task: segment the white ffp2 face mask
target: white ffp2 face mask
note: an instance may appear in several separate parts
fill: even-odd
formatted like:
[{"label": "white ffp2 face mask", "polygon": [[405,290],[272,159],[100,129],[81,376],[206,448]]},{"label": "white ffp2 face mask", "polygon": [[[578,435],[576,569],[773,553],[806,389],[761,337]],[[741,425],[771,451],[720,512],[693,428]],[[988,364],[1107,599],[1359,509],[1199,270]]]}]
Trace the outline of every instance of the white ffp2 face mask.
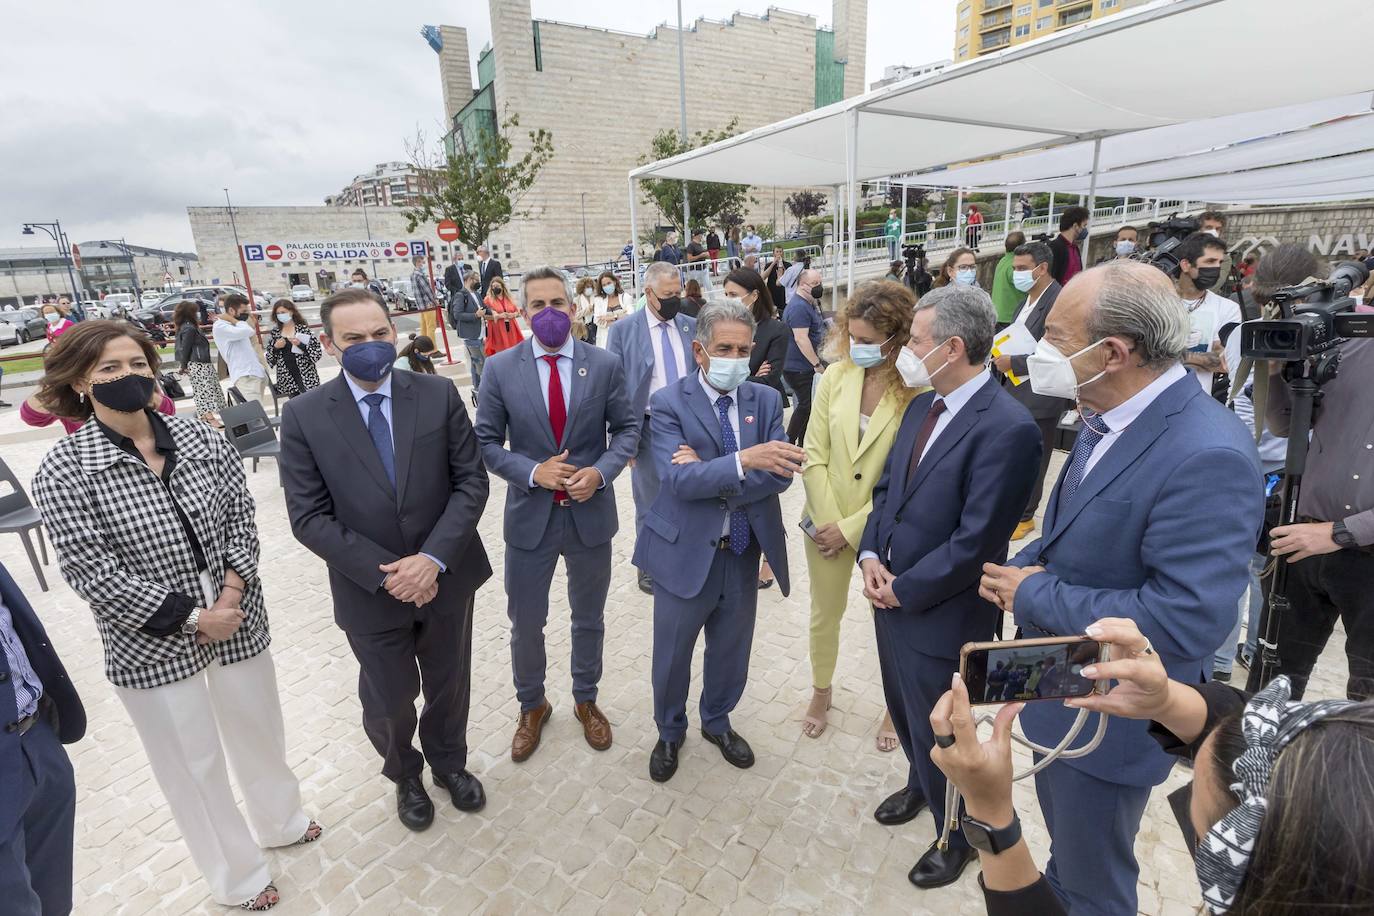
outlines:
[{"label": "white ffp2 face mask", "polygon": [[1079,383],[1072,367],[1072,360],[1104,342],[1103,338],[1068,356],[1063,355],[1052,343],[1043,338],[1037,344],[1035,352],[1027,358],[1027,367],[1033,392],[1043,396],[1077,400],[1079,390],[1105,375],[1105,369],[1086,381]]},{"label": "white ffp2 face mask", "polygon": [[906,386],[912,388],[919,388],[931,386],[934,375],[948,366],[948,362],[931,373],[926,366],[924,360],[945,345],[952,338],[947,338],[922,357],[918,357],[909,347],[903,347],[896,357],[895,365]]}]

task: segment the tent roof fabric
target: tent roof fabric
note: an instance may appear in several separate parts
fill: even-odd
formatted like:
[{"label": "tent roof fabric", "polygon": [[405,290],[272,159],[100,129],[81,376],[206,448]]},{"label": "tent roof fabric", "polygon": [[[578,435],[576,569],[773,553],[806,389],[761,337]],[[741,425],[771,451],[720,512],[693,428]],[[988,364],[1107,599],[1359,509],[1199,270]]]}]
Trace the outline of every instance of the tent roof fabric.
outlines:
[{"label": "tent roof fabric", "polygon": [[[835,186],[847,183],[846,119],[857,119],[855,177],[861,180],[914,172],[1031,149],[1062,146],[1063,161],[1049,177],[1079,174],[1083,148],[1087,146],[1090,171],[1092,141],[1128,132],[1176,126],[1173,143],[1202,149],[1200,137],[1189,138],[1188,122],[1239,117],[1239,123],[1218,123],[1211,146],[1235,142],[1237,132],[1259,136],[1240,113],[1304,106],[1330,97],[1333,85],[1374,90],[1374,63],[1366,54],[1324,54],[1321,66],[1281,65],[1302,50],[1328,47],[1332,23],[1362,21],[1368,10],[1366,0],[1322,0],[1321,15],[1293,16],[1291,0],[1159,0],[1133,11],[1085,23],[1055,35],[893,85],[631,171],[630,176],[792,186]],[[1291,130],[1352,112],[1334,100],[1329,108],[1287,112]],[[1186,64],[1171,64],[1179,49],[1195,48],[1197,35],[1225,35],[1228,51],[1187,57]],[[1124,137],[1121,158],[1103,160],[1103,166],[1137,164]]]}]

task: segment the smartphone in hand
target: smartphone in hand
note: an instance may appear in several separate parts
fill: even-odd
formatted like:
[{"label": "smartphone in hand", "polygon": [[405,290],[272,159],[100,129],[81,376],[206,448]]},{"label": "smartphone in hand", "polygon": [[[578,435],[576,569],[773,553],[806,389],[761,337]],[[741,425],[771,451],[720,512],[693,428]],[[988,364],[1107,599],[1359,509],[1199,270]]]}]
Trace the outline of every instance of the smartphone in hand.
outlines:
[{"label": "smartphone in hand", "polygon": [[798,524],[801,529],[813,542],[817,541],[818,533],[818,529],[808,514],[802,518]]},{"label": "smartphone in hand", "polygon": [[969,643],[962,647],[960,671],[973,705],[1081,697],[1094,691],[1105,692],[1107,682],[1089,680],[1081,676],[1081,668],[1109,659],[1109,646],[1084,636],[1072,636],[990,642]]}]

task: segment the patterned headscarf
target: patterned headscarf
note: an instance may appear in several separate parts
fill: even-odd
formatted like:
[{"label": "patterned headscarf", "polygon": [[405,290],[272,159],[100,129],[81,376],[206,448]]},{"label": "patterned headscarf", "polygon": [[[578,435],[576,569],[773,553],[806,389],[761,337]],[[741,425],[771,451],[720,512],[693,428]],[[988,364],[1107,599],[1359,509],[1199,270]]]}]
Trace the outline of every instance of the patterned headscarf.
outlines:
[{"label": "patterned headscarf", "polygon": [[1228,788],[1242,801],[1211,828],[1198,846],[1195,862],[1204,902],[1212,914],[1227,914],[1246,874],[1250,858],[1267,809],[1266,795],[1275,761],[1282,750],[1307,727],[1356,704],[1346,700],[1328,700],[1304,703],[1290,702],[1291,688],[1288,677],[1280,676],[1252,697],[1244,709],[1241,726],[1247,748],[1233,763],[1234,780]]}]

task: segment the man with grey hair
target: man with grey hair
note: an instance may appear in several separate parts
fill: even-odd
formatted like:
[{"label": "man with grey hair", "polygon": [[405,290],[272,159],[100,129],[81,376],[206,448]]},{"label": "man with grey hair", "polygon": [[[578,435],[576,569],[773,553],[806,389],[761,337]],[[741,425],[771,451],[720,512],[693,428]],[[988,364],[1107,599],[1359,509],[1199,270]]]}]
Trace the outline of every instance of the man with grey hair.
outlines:
[{"label": "man with grey hair", "polygon": [[[649,417],[651,395],[691,374],[692,341],[696,330],[696,319],[680,314],[682,282],[677,267],[666,262],[653,262],[647,266],[643,279],[645,307],[610,325],[606,349],[620,359],[634,414],[641,422],[638,447],[632,466],[632,489],[635,506],[637,533],[642,529],[646,512],[658,494],[660,482],[657,465],[649,458],[652,445],[652,432]],[[651,577],[641,568],[637,583],[643,592],[653,594]]]},{"label": "man with grey hair", "polygon": [[529,342],[494,355],[485,366],[486,380],[474,427],[486,467],[508,482],[504,534],[506,544],[505,581],[511,625],[512,670],[520,709],[511,749],[512,761],[522,762],[535,752],[552,709],[545,693],[546,658],[544,638],[553,574],[559,557],[565,562],[571,619],[571,673],[575,715],[590,746],[599,751],[611,747],[611,725],[597,705],[597,686],[602,671],[603,615],[612,573],[611,544],[619,526],[613,482],[636,451],[641,414],[633,413],[620,362],[609,352],[576,340],[570,332],[576,307],[563,272],[553,267],[537,267],[522,274],[521,310],[533,333]]},{"label": "man with grey hair", "polygon": [[742,695],[747,675],[758,594],[757,577],[761,555],[771,563],[783,595],[789,592],[787,553],[779,496],[801,470],[806,453],[784,439],[781,397],[772,387],[747,381],[755,326],[751,310],[734,299],[705,306],[698,317],[692,351],[698,370],[664,386],[651,398],[652,460],[663,482],[636,540],[634,563],[652,576],[654,584],[653,693],[659,739],[650,757],[650,778],[661,783],[673,777],[687,728],[686,707],[694,649],[703,629],[706,639],[700,709],[702,737],[719,747],[727,762],[745,769],[755,762],[749,743],[731,728],[730,715]]},{"label": "man with grey hair", "polygon": [[[1041,437],[1027,410],[1002,389],[987,367],[997,317],[989,296],[979,288],[951,285],[930,291],[917,303],[906,347],[898,355],[896,367],[908,387],[926,389],[909,405],[872,496],[872,510],[858,549],[865,596],[873,606],[880,667],[887,706],[909,765],[906,785],[879,804],[874,817],[886,826],[909,822],[928,805],[937,837],[945,824],[945,778],[928,756],[934,741],[929,715],[959,668],[960,649],[966,642],[990,640],[999,635],[999,609],[977,593],[983,563],[1005,563],[1008,541],[1034,482]],[[975,855],[961,832],[955,831],[947,851],[933,843],[908,874],[918,888],[940,887],[955,881]]]},{"label": "man with grey hair", "polygon": [[486,298],[492,279],[496,277],[503,277],[503,269],[501,263],[492,257],[489,246],[484,243],[477,246],[478,266],[478,273],[480,281],[480,299]]},{"label": "man with grey hair", "polygon": [[[1007,565],[987,564],[979,592],[1012,616],[1026,637],[1089,633],[1102,617],[1133,619],[1175,681],[1200,684],[1211,672],[1212,655],[1230,632],[1263,518],[1264,490],[1256,445],[1239,418],[1205,393],[1181,363],[1190,333],[1189,317],[1168,279],[1148,264],[1114,261],[1078,274],[1060,293],[1028,369],[1036,393],[1077,400],[1083,425],[1049,501],[1041,534]],[[1173,763],[1149,733],[1149,723],[1110,717],[1101,747],[1085,757],[1061,760],[1036,775],[1037,792],[1054,851],[1044,874],[1055,892],[1074,915],[1136,912],[1138,869],[1132,846],[1152,787],[1163,782]],[[1033,703],[1020,716],[1026,735],[1039,744],[1053,747],[1063,739],[1075,714],[1058,703]],[[1005,827],[1016,818],[1011,810],[1000,812],[993,828]]]}]

